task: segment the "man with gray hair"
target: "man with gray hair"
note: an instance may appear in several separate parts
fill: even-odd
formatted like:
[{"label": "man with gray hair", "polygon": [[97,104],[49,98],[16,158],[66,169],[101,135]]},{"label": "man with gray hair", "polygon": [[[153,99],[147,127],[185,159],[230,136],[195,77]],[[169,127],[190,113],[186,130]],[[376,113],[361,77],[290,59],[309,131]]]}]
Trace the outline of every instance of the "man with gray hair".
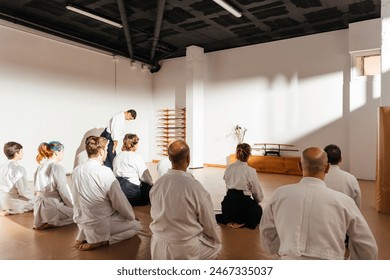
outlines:
[{"label": "man with gray hair", "polygon": [[344,194],[327,188],[324,181],[324,177],[329,168],[327,156],[323,150],[317,147],[312,147],[303,151],[300,166],[303,172],[303,177],[299,183],[280,187],[274,193],[269,204],[265,207],[260,225],[263,247],[271,253],[279,255],[281,259],[344,259],[345,251],[344,239],[347,233],[349,238],[350,259],[358,259],[369,260],[377,258],[378,250],[375,240],[364,218],[353,200]]}]

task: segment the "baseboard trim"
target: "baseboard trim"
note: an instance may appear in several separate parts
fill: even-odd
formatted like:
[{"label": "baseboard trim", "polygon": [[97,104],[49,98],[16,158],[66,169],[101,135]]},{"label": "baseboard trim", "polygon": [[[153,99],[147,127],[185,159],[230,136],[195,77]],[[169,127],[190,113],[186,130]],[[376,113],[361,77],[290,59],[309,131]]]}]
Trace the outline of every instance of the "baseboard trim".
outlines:
[{"label": "baseboard trim", "polygon": [[[204,163],[204,167],[211,167],[222,168],[226,168],[226,165],[220,164]],[[153,159],[152,162],[153,163],[158,163],[160,160]],[[194,169],[201,168],[202,168],[202,167],[198,167]],[[193,169],[195,168],[190,168]]]},{"label": "baseboard trim", "polygon": [[207,167],[213,167],[222,168],[226,168],[226,165],[220,164],[214,164],[208,163],[204,163],[204,166]]}]

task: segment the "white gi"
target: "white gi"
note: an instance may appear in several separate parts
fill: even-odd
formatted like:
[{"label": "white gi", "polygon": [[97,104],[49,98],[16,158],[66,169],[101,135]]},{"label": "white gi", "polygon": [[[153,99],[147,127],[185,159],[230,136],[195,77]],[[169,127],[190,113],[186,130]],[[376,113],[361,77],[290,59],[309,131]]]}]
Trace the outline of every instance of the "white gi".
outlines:
[{"label": "white gi", "polygon": [[242,190],[245,195],[249,196],[253,196],[253,199],[258,203],[262,201],[264,197],[260,185],[257,175],[256,170],[248,165],[247,162],[243,162],[238,160],[227,167],[223,177],[225,181],[227,189],[231,189]]},{"label": "white gi", "polygon": [[72,196],[67,182],[65,168],[49,159],[42,162],[36,171],[34,181],[34,189],[36,193],[36,200],[34,206],[34,227],[36,228],[41,226],[46,223],[56,226],[61,226],[73,223],[73,205]]},{"label": "white gi", "polygon": [[141,155],[133,151],[123,151],[117,155],[114,160],[113,165],[113,172],[116,177],[122,177],[127,178],[127,180],[134,184],[139,186],[141,184],[141,180],[149,185],[153,185],[153,181],[151,176]]},{"label": "white gi", "polygon": [[343,170],[337,165],[330,165],[329,171],[325,174],[325,178],[324,180],[327,186],[328,187],[336,191],[342,192],[353,199],[358,207],[360,209],[361,201],[361,191],[357,179],[351,174]]},{"label": "white gi", "polygon": [[182,259],[215,259],[221,248],[221,240],[216,231],[217,225],[210,195],[196,179],[189,173],[182,171],[170,169],[163,177],[159,178],[153,187],[150,192],[152,222],[150,228],[153,234],[151,241],[151,253],[152,259],[161,259],[165,260]]},{"label": "white gi", "polygon": [[72,177],[72,192],[74,200],[74,220],[77,224],[79,229],[77,240],[82,241],[86,240],[89,244],[105,241],[109,241],[110,244],[130,238],[137,234],[141,227],[139,222],[135,218],[133,210],[122,191],[118,182],[109,168],[100,164],[97,160],[89,159],[87,162],[75,168]]},{"label": "white gi", "polygon": [[109,121],[106,128],[108,133],[110,133],[113,140],[114,141],[120,141],[122,140],[125,128],[125,121],[126,123],[125,115],[123,111],[116,113]]},{"label": "white gi", "polygon": [[77,156],[76,159],[76,164],[75,168],[76,167],[88,161],[89,158],[87,153],[86,150],[81,151]]},{"label": "white gi", "polygon": [[350,259],[356,259],[369,260],[377,258],[378,250],[376,242],[363,216],[352,199],[344,194],[327,188],[324,181],[313,177],[303,177],[299,183],[278,188],[272,196],[270,204],[265,207],[260,225],[263,247],[271,253],[280,255],[281,259],[326,259],[339,260],[344,259],[345,247],[344,241],[347,233],[349,238]]},{"label": "white gi", "polygon": [[172,165],[170,159],[169,161],[169,157],[164,157],[158,162],[157,166],[158,178],[162,177],[168,170],[172,168]]},{"label": "white gi", "polygon": [[10,214],[17,214],[32,211],[34,206],[34,198],[33,189],[28,186],[27,176],[25,168],[19,165],[17,161],[13,160],[8,160],[7,162],[0,166],[0,211],[5,211]]}]

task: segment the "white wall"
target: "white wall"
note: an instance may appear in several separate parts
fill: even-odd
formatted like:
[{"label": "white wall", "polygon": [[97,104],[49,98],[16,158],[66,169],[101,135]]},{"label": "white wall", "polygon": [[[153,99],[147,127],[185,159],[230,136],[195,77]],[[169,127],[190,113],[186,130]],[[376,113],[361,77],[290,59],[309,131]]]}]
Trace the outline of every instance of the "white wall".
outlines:
[{"label": "white wall", "polygon": [[[339,145],[343,152],[343,168],[356,171],[355,175],[364,179],[375,179],[375,166],[362,169],[363,162],[350,162],[351,152],[360,154],[363,149],[366,162],[375,161],[375,144],[369,147],[366,143],[368,139],[375,142],[376,113],[375,101],[362,104],[358,111],[349,104],[356,104],[359,93],[350,92],[349,30],[342,30],[308,36],[210,53],[206,53],[205,86],[204,101],[205,137],[204,162],[215,164],[226,164],[226,157],[234,152],[236,143],[231,135],[232,128],[237,124],[248,129],[245,141],[251,144],[264,142],[293,144],[301,151],[310,146],[323,147],[331,143]],[[185,82],[185,58],[165,61],[161,71],[154,76],[154,85],[159,90],[163,89],[165,100],[172,100],[175,96],[174,86]],[[355,122],[363,117],[365,121],[359,123],[361,133],[367,132],[362,139],[351,134],[350,123],[352,118]],[[155,107],[161,107],[165,105],[160,96],[155,102]],[[176,69],[182,69],[181,73]],[[357,90],[353,86],[351,90]]]},{"label": "white wall", "polygon": [[212,53],[208,54],[208,70],[205,94],[206,132],[210,144],[206,145],[205,156],[205,162],[211,162],[224,163],[226,155],[234,153],[235,143],[231,138],[226,137],[232,126],[238,124],[248,129],[245,141],[251,144],[260,142],[294,144],[301,150],[309,146],[323,146],[329,143],[339,144],[342,149],[346,147],[346,134],[341,132],[343,121],[343,72],[349,69],[349,60],[347,55],[347,31],[338,31],[286,40]]},{"label": "white wall", "polygon": [[358,76],[355,67],[356,57],[375,54],[381,54],[381,19],[372,20],[354,23],[349,25],[349,49],[352,67],[350,81],[349,127],[350,137],[350,172],[354,174],[359,178],[373,180],[375,179],[376,171],[377,137],[377,109],[380,105],[381,89],[381,75],[371,76]]},{"label": "white wall", "polygon": [[349,52],[355,52],[365,51],[369,50],[381,48],[381,24],[382,20],[380,19],[376,19],[358,22],[349,25]]},{"label": "white wall", "polygon": [[[25,156],[22,163],[26,168],[30,180],[37,166],[35,158],[38,145],[42,142],[57,140],[65,144],[65,157],[62,163],[68,172],[72,171],[76,152],[81,149],[85,135],[100,133],[114,113],[132,108],[136,109],[139,115],[136,121],[130,122],[127,127],[127,131],[136,132],[144,142],[140,142],[140,150],[149,161],[150,159],[150,140],[152,117],[152,82],[150,73],[131,68],[128,60],[120,57],[116,59],[111,56],[73,46],[12,28],[0,25],[0,101],[1,105],[0,116],[0,144],[10,141],[20,142],[24,147]],[[5,160],[5,156],[1,152],[0,161]]]},{"label": "white wall", "polygon": [[[333,32],[216,52],[206,54],[205,107],[205,163],[226,164],[226,156],[234,152],[235,142],[230,133],[233,126],[237,124],[248,129],[245,141],[251,144],[262,142],[291,143],[302,149],[311,146],[323,146],[329,143],[336,143],[347,151],[346,132],[343,132],[344,120],[343,94],[344,72],[349,70],[348,43],[347,31]],[[166,81],[165,70],[180,68],[184,58],[171,61],[169,69],[165,67],[154,78],[155,85],[165,85],[165,95],[169,95],[169,86],[185,78],[181,75],[172,76],[175,80]],[[155,100],[155,107],[159,102]],[[174,92],[170,92],[171,98]]]},{"label": "white wall", "polygon": [[[294,144],[301,150],[309,146],[324,146],[330,143],[338,144],[343,152],[343,168],[356,172],[355,176],[365,179],[374,179],[375,147],[366,143],[375,139],[372,128],[376,126],[376,101],[361,103],[362,89],[371,86],[367,83],[360,85],[350,83],[349,30],[342,30],[211,53],[205,54],[204,128],[204,163],[226,164],[226,157],[235,151],[235,142],[230,133],[233,126],[237,124],[248,129],[245,141],[251,144],[259,142],[272,142]],[[69,173],[72,169],[75,155],[88,131],[102,129],[110,117],[117,111],[135,108],[139,115],[136,121],[128,123],[127,131],[135,132],[141,137],[140,150],[146,161],[160,158],[155,147],[157,109],[181,107],[185,104],[186,72],[185,58],[176,58],[163,61],[161,70],[154,74],[130,68],[129,60],[120,57],[116,58],[3,26],[0,26],[0,114],[0,144],[12,140],[22,143],[26,149],[23,164],[27,167],[30,179],[37,165],[34,160],[37,147],[41,141],[60,140],[66,145],[66,156],[63,163]],[[364,155],[364,160],[356,161],[352,154]],[[6,159],[1,153],[0,160]],[[363,177],[358,172],[366,172]]]}]

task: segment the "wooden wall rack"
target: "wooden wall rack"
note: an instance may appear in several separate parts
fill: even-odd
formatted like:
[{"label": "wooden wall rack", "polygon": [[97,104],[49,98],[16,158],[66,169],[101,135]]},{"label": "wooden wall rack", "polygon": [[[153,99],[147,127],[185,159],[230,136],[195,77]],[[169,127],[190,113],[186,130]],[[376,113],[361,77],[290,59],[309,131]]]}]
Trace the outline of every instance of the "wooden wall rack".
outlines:
[{"label": "wooden wall rack", "polygon": [[167,148],[168,142],[178,140],[180,139],[186,141],[186,109],[184,108],[169,109],[165,108],[157,111],[157,128],[156,141],[158,150],[158,154],[165,156],[168,154]]}]

